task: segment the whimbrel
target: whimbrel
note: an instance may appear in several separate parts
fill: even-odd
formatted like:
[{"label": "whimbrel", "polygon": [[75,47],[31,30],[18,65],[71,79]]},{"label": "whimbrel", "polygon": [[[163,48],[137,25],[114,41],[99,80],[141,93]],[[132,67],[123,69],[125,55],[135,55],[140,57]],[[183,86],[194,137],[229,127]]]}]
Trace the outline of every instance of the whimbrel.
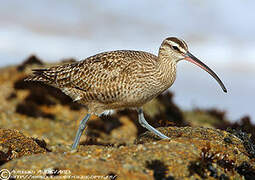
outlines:
[{"label": "whimbrel", "polygon": [[29,81],[40,81],[60,89],[74,100],[84,105],[88,110],[88,114],[81,121],[73,144],[71,149],[76,149],[86,125],[86,123],[92,114],[99,115],[107,110],[129,108],[135,108],[138,113],[138,120],[141,125],[161,138],[168,139],[168,137],[148,124],[144,117],[142,107],[146,103],[154,98],[170,87],[176,79],[176,64],[181,60],[186,60],[197,65],[209,73],[220,85],[224,92],[227,92],[225,86],[216,74],[207,66],[189,52],[187,44],[182,40],[175,37],[169,37],[164,40],[160,46],[158,56],[143,51],[121,50],[106,52],[89,57],[82,61],[70,64],[61,65],[43,69],[34,69],[34,75],[26,79]]}]

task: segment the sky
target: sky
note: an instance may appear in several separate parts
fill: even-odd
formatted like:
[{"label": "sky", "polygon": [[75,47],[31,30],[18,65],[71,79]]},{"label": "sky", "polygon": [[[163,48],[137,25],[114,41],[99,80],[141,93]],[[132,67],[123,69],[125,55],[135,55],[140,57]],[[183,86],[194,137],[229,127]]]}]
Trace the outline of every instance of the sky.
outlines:
[{"label": "sky", "polygon": [[110,0],[106,1],[100,0],[92,1],[78,0],[74,1],[64,0],[14,0],[10,1],[0,0],[0,67],[21,63],[24,59],[33,54],[46,61],[53,62],[66,58],[73,58],[80,60],[100,52],[121,49],[141,50],[157,54],[160,44],[166,37],[175,36],[184,39],[187,43],[191,52],[215,71],[224,82],[229,91],[227,94],[223,93],[215,80],[202,70],[187,62],[182,62],[178,64],[176,83],[170,88],[175,94],[175,102],[185,109],[191,109],[196,107],[205,108],[216,107],[227,111],[228,117],[234,121],[245,115],[250,115],[255,122],[254,102],[255,80],[255,31],[254,14],[255,1],[249,0],[217,0],[213,1],[205,0],[173,0],[169,1],[161,0],[118,1]]}]

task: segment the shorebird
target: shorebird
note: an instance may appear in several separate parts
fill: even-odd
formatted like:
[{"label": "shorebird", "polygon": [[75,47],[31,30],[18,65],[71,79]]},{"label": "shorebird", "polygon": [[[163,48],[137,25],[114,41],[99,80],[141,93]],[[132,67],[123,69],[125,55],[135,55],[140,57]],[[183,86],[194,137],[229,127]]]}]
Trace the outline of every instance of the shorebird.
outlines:
[{"label": "shorebird", "polygon": [[106,111],[127,108],[135,108],[138,113],[138,119],[140,124],[159,137],[163,139],[171,139],[147,123],[144,117],[142,106],[166,90],[172,85],[176,78],[176,64],[181,60],[186,60],[197,65],[209,73],[220,85],[225,93],[227,90],[222,82],[216,74],[206,65],[189,52],[187,44],[182,40],[175,37],[169,37],[164,40],[161,45],[157,56],[147,52],[130,50],[120,50],[101,53],[87,58],[81,61],[69,64],[59,65],[44,69],[33,69],[34,74],[26,79],[28,81],[40,81],[60,89],[74,100],[84,105],[87,109],[88,113],[81,121],[71,149],[76,149],[80,140],[80,138],[86,126],[86,123],[92,114],[100,115]]}]

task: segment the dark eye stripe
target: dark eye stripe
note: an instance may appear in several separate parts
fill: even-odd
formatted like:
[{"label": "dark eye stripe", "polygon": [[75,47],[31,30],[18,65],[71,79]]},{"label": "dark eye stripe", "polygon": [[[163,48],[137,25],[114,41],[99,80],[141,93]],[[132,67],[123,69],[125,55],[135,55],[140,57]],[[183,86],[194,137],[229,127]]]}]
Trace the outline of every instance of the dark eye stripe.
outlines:
[{"label": "dark eye stripe", "polygon": [[172,46],[172,50],[173,49],[177,51],[180,51],[180,49],[176,46]]}]

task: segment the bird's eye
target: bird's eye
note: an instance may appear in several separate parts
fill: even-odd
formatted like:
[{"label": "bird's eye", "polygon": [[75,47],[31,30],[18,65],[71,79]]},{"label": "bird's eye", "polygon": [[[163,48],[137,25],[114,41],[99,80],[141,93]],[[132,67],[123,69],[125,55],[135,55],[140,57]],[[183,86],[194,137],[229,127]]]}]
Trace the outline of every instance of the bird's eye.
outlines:
[{"label": "bird's eye", "polygon": [[172,46],[172,47],[174,50],[179,51],[179,48],[176,46]]}]

